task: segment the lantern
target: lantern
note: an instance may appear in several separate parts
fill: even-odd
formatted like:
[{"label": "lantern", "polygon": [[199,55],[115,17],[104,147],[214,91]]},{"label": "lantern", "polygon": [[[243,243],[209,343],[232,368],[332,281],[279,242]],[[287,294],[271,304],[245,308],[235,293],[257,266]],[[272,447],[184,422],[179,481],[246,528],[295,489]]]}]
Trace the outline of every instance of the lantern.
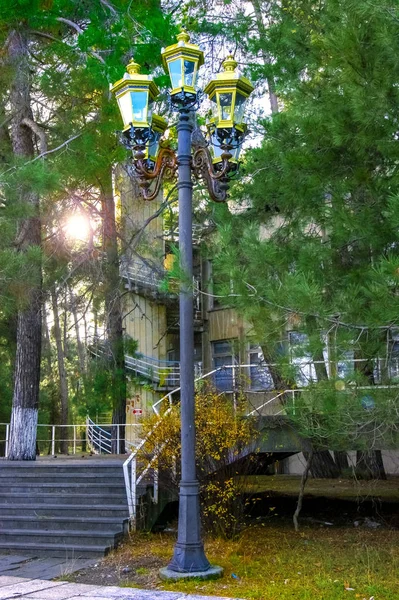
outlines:
[{"label": "lantern", "polygon": [[161,138],[168,126],[167,120],[153,113],[151,123],[151,128],[152,134],[149,140],[148,145],[146,151],[146,158],[155,163],[159,151],[160,143]]},{"label": "lantern", "polygon": [[[229,162],[234,170],[238,167],[239,157],[241,150],[240,135],[234,135],[237,131],[231,132],[232,134],[227,140],[225,135],[220,136],[220,131],[216,126],[216,119],[211,119],[210,123],[207,124],[210,140],[213,159],[212,162],[216,167],[222,164],[222,154],[228,151],[231,155]],[[246,132],[247,128],[246,124],[242,124],[242,135]]]},{"label": "lantern", "polygon": [[170,75],[172,89],[170,93],[172,98],[178,94],[182,93],[189,96],[196,96],[195,86],[197,81],[198,69],[204,62],[203,53],[197,45],[189,43],[190,36],[184,31],[177,36],[178,43],[167,47],[161,53],[164,69]]},{"label": "lantern", "polygon": [[131,127],[143,129],[149,129],[150,126],[152,102],[159,93],[158,87],[156,85],[148,75],[140,74],[140,65],[132,60],[127,64],[127,71],[122,79],[116,82],[110,89],[115,94],[122,117],[124,127],[123,132],[128,131]]},{"label": "lantern", "polygon": [[212,103],[213,119],[220,138],[221,130],[227,130],[224,135],[229,135],[229,130],[235,129],[235,134],[239,136],[245,133],[244,115],[245,103],[254,88],[247,78],[242,76],[236,71],[237,63],[233,56],[229,55],[223,63],[224,71],[216,75],[216,78],[208,83],[204,91],[208,94]]}]

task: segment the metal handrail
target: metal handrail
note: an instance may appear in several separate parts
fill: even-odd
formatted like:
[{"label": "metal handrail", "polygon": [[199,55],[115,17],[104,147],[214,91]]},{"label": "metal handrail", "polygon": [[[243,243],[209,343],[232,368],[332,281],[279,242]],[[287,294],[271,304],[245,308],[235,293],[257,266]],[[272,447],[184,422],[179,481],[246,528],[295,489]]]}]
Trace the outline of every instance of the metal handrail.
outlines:
[{"label": "metal handrail", "polygon": [[[163,291],[162,286],[170,272],[160,265],[154,265],[150,259],[146,260],[147,259],[129,259],[125,257],[121,262],[120,271],[122,277],[127,280],[129,286],[140,284],[166,296],[173,297],[177,295],[176,292]],[[200,281],[198,277],[193,277],[193,293],[196,298],[199,294]]]},{"label": "metal handrail", "polygon": [[125,355],[125,361],[126,367],[146,377],[159,384],[177,385],[180,380],[180,363],[177,361],[169,361],[157,359],[151,357],[140,355],[137,357],[132,357],[128,355]]},{"label": "metal handrail", "polygon": [[[144,477],[143,473],[137,478],[137,458],[140,451],[154,433],[161,423],[161,417],[158,421],[147,435],[132,452],[123,464],[123,470],[130,518],[133,530],[136,528],[137,494],[137,486]],[[148,464],[144,472],[147,473],[156,457],[155,455]],[[158,490],[154,491],[154,502],[158,503]],[[172,410],[172,406],[164,413],[163,418]],[[130,467],[130,478],[129,475],[129,465]]]},{"label": "metal handrail", "polygon": [[[108,423],[98,425],[88,418],[85,423],[77,424],[53,425],[55,424],[38,424],[38,443],[48,445],[49,455],[55,455],[56,444],[63,442],[68,442],[68,454],[75,454],[82,452],[85,444],[94,453],[99,453],[99,447],[104,451],[100,453],[111,453],[111,444],[114,439],[119,443],[119,432],[122,427],[128,428],[132,431],[137,430],[137,434],[132,436],[134,440],[125,440],[125,445],[132,449],[140,442],[140,437],[141,425],[138,423],[116,424]],[[5,436],[0,442],[4,442],[4,457],[8,455],[10,432],[10,423],[0,423],[0,427],[5,427]],[[116,427],[117,433],[117,437],[113,439],[111,432],[104,429],[106,427]],[[47,430],[49,435],[45,439],[41,439],[40,430]],[[57,432],[61,433],[57,437]],[[65,433],[71,431],[71,434]]]}]

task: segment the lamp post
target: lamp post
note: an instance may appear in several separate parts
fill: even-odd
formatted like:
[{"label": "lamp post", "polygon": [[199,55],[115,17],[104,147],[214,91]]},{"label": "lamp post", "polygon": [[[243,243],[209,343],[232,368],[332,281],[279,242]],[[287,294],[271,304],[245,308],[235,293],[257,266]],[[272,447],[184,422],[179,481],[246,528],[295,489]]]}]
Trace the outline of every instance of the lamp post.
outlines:
[{"label": "lamp post", "polygon": [[200,530],[199,484],[196,477],[195,449],[194,354],[193,303],[192,206],[193,175],[203,178],[213,201],[226,201],[229,177],[237,171],[239,151],[246,129],[243,119],[244,104],[253,89],[251,83],[236,72],[237,62],[230,55],[224,62],[224,71],[205,87],[213,106],[213,115],[208,128],[214,153],[206,147],[192,148],[193,119],[191,115],[197,104],[196,81],[199,67],[203,64],[203,53],[197,45],[191,44],[189,35],[183,31],[177,37],[177,42],[162,51],[162,59],[165,70],[170,76],[172,87],[170,98],[172,105],[179,112],[177,155],[169,148],[160,146],[160,138],[166,122],[150,112],[152,103],[157,94],[157,88],[149,77],[139,73],[139,66],[131,60],[124,77],[110,88],[116,95],[122,115],[126,145],[133,150],[133,158],[143,197],[149,201],[157,197],[163,178],[173,178],[178,169],[179,244],[181,271],[183,275],[179,297],[180,326],[181,444],[181,478],[179,496],[178,536],[173,557],[167,568],[160,570],[161,577],[168,579],[195,577],[207,578],[221,576],[222,568],[211,566],[205,555]]}]

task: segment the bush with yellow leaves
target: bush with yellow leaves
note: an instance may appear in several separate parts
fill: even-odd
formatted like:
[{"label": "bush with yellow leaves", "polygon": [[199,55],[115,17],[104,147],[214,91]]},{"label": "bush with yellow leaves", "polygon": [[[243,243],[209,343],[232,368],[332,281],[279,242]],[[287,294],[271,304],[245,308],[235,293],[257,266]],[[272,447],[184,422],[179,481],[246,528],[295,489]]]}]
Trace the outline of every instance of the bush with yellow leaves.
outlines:
[{"label": "bush with yellow leaves", "polygon": [[[197,477],[200,483],[201,497],[202,521],[207,532],[226,537],[232,537],[237,533],[243,521],[245,501],[243,495],[246,483],[245,474],[251,472],[253,466],[251,454],[255,449],[257,434],[254,418],[243,417],[244,398],[238,398],[234,404],[231,399],[218,393],[208,385],[197,391],[195,399],[196,455]],[[180,406],[178,402],[160,418],[154,415],[143,420],[143,435],[148,437],[142,452],[142,459],[145,461],[158,454],[159,482],[164,489],[178,489],[180,477],[180,454],[181,450],[180,431]]]}]

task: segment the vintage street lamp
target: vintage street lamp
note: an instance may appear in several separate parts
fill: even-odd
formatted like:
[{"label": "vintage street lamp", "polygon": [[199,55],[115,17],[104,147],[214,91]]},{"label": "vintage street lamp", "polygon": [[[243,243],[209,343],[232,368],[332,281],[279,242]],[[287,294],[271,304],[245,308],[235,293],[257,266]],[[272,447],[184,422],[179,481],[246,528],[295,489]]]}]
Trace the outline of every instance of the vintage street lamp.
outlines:
[{"label": "vintage street lamp", "polygon": [[195,102],[197,97],[196,88],[197,77],[199,67],[204,63],[203,53],[197,45],[189,43],[190,37],[187,33],[183,31],[177,37],[178,43],[170,46],[162,51],[162,60],[165,71],[169,74],[171,80],[172,88],[170,92],[171,100],[177,103],[191,101]]},{"label": "vintage street lamp", "polygon": [[178,190],[180,269],[184,275],[179,294],[180,333],[181,437],[181,478],[179,496],[178,538],[170,564],[159,572],[163,579],[174,579],[191,577],[212,578],[222,574],[222,568],[210,565],[205,555],[200,530],[199,484],[196,477],[195,440],[193,292],[192,219],[192,175],[205,181],[212,200],[226,202],[229,178],[237,172],[239,150],[246,132],[243,116],[244,105],[253,88],[249,81],[236,72],[236,62],[231,55],[224,62],[224,71],[205,87],[214,106],[214,115],[208,127],[214,148],[212,156],[207,146],[192,144],[195,110],[198,99],[196,83],[199,68],[203,63],[203,53],[197,45],[191,44],[189,35],[183,31],[177,37],[178,42],[162,51],[163,65],[171,80],[172,89],[170,93],[171,104],[179,112],[177,154],[169,148],[158,144],[167,122],[154,115],[150,121],[150,105],[157,93],[157,88],[147,75],[139,75],[139,66],[132,61],[128,66],[128,73],[110,89],[116,94],[124,125],[125,144],[133,151],[134,165],[144,199],[151,200],[158,195],[163,178],[173,178],[178,169]]},{"label": "vintage street lamp", "polygon": [[140,65],[132,59],[126,67],[127,70],[122,79],[116,82],[110,89],[115,94],[121,114],[124,126],[123,132],[127,132],[132,128],[142,130],[142,133],[149,132],[151,123],[152,104],[154,100],[159,94],[159,89],[149,76],[144,74],[140,74]]},{"label": "vintage street lamp", "polygon": [[223,72],[217,74],[216,78],[208,83],[204,91],[208,94],[212,104],[213,120],[216,127],[217,133],[219,139],[227,139],[238,140],[245,134],[245,126],[243,117],[245,106],[247,99],[254,89],[249,80],[242,76],[236,71],[237,63],[233,56],[229,55],[223,63]]}]

